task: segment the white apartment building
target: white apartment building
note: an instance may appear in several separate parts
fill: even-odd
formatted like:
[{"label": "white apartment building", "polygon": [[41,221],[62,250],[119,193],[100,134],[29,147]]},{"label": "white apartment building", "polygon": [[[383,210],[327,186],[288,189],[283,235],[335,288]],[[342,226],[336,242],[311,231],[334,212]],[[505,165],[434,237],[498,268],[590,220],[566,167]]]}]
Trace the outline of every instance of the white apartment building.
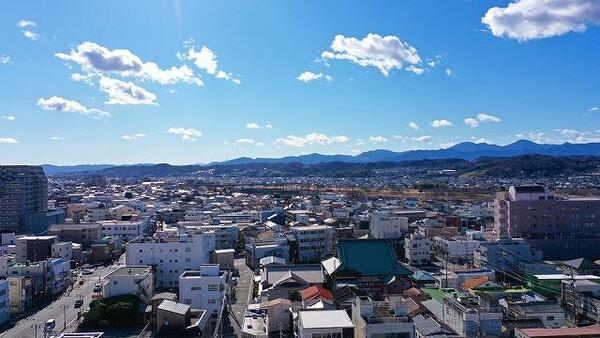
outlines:
[{"label": "white apartment building", "polygon": [[103,297],[106,298],[129,294],[138,296],[144,301],[149,301],[153,294],[154,286],[154,280],[152,270],[152,268],[148,266],[126,266],[120,268],[105,276],[102,285],[102,289]]},{"label": "white apartment building", "polygon": [[69,261],[73,259],[73,243],[71,242],[57,242],[52,244],[52,258],[62,258],[66,261]]},{"label": "white apartment building", "polygon": [[200,270],[192,271],[186,271],[179,277],[179,301],[196,309],[202,309],[207,311],[207,313],[214,315],[218,314],[224,295],[225,297],[227,278],[227,272],[219,270],[219,264],[208,264],[200,266]]},{"label": "white apartment building", "polygon": [[219,250],[222,249],[232,249],[237,247],[239,236],[239,229],[237,225],[229,223],[205,224],[194,222],[179,222],[180,229],[188,233],[213,231],[215,234],[215,248]]},{"label": "white apartment building", "polygon": [[179,276],[185,271],[196,270],[202,265],[208,263],[210,258],[210,252],[215,249],[215,239],[214,232],[207,232],[205,233],[195,233],[191,235],[183,234],[174,238],[163,238],[141,237],[127,243],[126,248],[126,261],[127,265],[148,265],[156,267],[156,281],[157,287],[177,287],[179,282]]},{"label": "white apartment building", "polygon": [[85,218],[84,217],[85,222],[91,223],[101,221],[108,219],[110,214],[109,209],[105,208],[99,208],[95,207],[97,208],[88,208],[87,211]]},{"label": "white apartment building", "polygon": [[8,277],[9,269],[10,266],[16,263],[16,260],[15,255],[10,254],[6,254],[1,256],[0,257],[0,278],[6,278]]},{"label": "white apartment building", "polygon": [[425,265],[431,262],[431,240],[417,233],[413,233],[409,237],[405,239],[405,256],[409,264],[414,266]]},{"label": "white apartment building", "polygon": [[124,240],[129,241],[139,236],[146,234],[148,229],[148,224],[147,220],[141,220],[137,221],[104,221],[98,222],[101,224],[100,231],[102,237],[108,236],[113,237],[118,237]]},{"label": "white apartment building", "polygon": [[408,217],[402,217],[388,211],[374,211],[372,214],[369,228],[372,236],[379,239],[391,239],[402,238],[408,231]]},{"label": "white apartment building", "polygon": [[482,242],[477,240],[473,240],[464,238],[448,239],[441,237],[436,236],[433,240],[434,244],[438,247],[441,256],[446,257],[451,260],[472,257],[474,253],[479,247]]},{"label": "white apartment building", "polygon": [[292,235],[297,239],[297,257],[295,257],[298,263],[313,262],[332,255],[334,251],[335,242],[334,237],[335,233],[332,227],[325,225],[312,225],[308,226],[298,226],[290,228]]},{"label": "white apartment building", "polygon": [[10,316],[9,301],[9,284],[7,279],[0,279],[0,326],[5,324],[9,320]]}]

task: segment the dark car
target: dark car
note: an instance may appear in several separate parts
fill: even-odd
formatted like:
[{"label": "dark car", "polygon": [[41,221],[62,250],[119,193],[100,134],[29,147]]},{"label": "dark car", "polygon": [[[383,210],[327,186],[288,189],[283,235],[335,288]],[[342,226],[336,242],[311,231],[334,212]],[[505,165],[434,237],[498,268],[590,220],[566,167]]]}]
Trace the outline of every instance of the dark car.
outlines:
[{"label": "dark car", "polygon": [[77,308],[81,308],[79,307],[83,306],[83,299],[77,299],[75,302],[74,307]]}]

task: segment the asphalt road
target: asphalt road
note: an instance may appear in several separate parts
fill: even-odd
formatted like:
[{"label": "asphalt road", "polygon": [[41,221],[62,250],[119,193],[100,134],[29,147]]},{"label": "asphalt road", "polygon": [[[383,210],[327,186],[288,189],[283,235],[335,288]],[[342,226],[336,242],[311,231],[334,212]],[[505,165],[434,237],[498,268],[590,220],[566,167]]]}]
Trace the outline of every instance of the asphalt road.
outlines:
[{"label": "asphalt road", "polygon": [[[4,332],[0,333],[0,338],[40,338],[43,337],[43,329],[45,322],[49,319],[55,319],[56,323],[55,331],[59,332],[63,330],[65,326],[65,311],[66,315],[67,331],[73,331],[76,326],[77,313],[80,309],[74,308],[74,304],[79,295],[84,298],[84,305],[81,307],[81,311],[89,306],[92,299],[94,285],[104,276],[116,269],[118,265],[114,265],[106,267],[95,268],[92,275],[83,275],[84,283],[82,286],[75,282],[73,290],[67,291],[59,298],[47,306],[26,318],[19,321],[11,328]],[[36,331],[34,327],[37,323],[37,337],[35,335]]]}]

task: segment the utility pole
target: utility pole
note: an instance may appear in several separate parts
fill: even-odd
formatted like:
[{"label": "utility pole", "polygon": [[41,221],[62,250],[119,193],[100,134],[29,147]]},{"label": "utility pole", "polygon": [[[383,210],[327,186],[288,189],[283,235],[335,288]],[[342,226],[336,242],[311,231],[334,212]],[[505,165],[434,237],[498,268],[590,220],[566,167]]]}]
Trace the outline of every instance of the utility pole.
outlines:
[{"label": "utility pole", "polygon": [[66,304],[64,304],[63,307],[64,324],[64,328],[63,331],[67,330],[66,329],[67,324],[66,309]]}]

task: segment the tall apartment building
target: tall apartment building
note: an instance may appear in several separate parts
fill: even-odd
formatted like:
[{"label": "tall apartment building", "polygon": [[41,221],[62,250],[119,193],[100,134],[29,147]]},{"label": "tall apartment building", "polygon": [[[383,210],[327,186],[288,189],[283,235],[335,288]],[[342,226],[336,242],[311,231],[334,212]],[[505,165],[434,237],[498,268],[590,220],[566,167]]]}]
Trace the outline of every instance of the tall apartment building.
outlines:
[{"label": "tall apartment building", "polygon": [[291,233],[296,240],[297,246],[295,251],[296,255],[292,259],[299,263],[305,263],[314,262],[333,255],[335,247],[335,232],[332,227],[325,225],[311,225],[309,226],[298,226],[290,228]]},{"label": "tall apartment building", "polygon": [[209,264],[210,252],[215,249],[215,239],[214,232],[207,232],[205,233],[196,233],[192,235],[183,234],[175,238],[163,238],[141,237],[135,239],[127,243],[126,248],[126,261],[127,265],[147,265],[156,267],[156,287],[177,287],[179,282],[180,275],[185,271],[198,270],[202,264]]},{"label": "tall apartment building", "polygon": [[42,166],[10,165],[6,166],[0,165],[0,229],[7,229],[22,233],[39,233],[45,231],[45,227],[47,227],[46,216],[48,196],[47,187],[47,180]]},{"label": "tall apartment building", "polygon": [[429,264],[431,260],[431,240],[417,233],[413,233],[409,237],[405,239],[405,256],[409,264],[414,266],[423,265]]},{"label": "tall apartment building", "polygon": [[369,226],[371,234],[374,238],[381,239],[392,239],[401,238],[408,230],[409,219],[406,217],[398,216],[398,214],[385,211],[374,211],[371,217],[370,226]]},{"label": "tall apartment building", "polygon": [[16,262],[24,264],[28,261],[31,262],[35,262],[45,260],[52,257],[52,247],[58,240],[56,236],[24,236],[16,238],[15,249]]},{"label": "tall apartment building", "polygon": [[583,257],[594,260],[600,256],[600,199],[588,198],[558,198],[551,192],[540,186],[519,186],[510,187],[508,191],[498,193],[495,202],[495,230],[500,237],[522,238],[530,244],[532,248],[542,251],[545,259],[556,260]]}]

